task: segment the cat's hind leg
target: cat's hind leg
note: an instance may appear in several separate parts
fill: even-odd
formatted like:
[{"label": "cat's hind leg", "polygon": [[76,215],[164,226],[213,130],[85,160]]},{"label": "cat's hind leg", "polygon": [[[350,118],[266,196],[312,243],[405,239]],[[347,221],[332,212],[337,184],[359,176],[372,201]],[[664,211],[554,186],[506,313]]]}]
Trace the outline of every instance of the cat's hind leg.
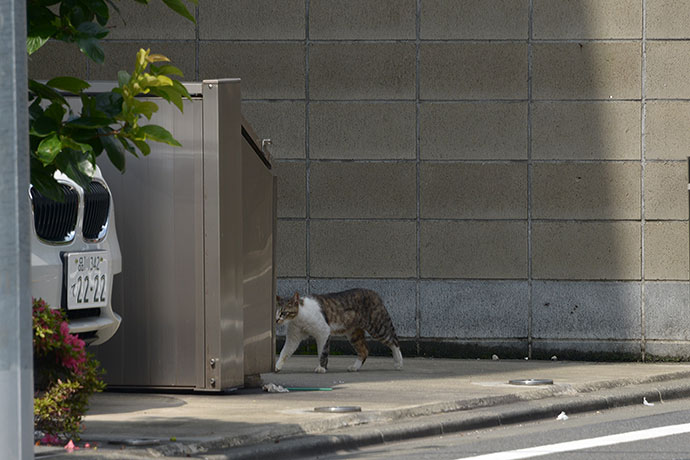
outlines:
[{"label": "cat's hind leg", "polygon": [[390,345],[390,348],[392,352],[393,356],[394,364],[394,368],[397,370],[401,370],[403,367],[403,358],[399,346],[394,345]]},{"label": "cat's hind leg", "polygon": [[390,348],[392,352],[394,363],[394,368],[399,371],[403,366],[403,359],[399,345],[399,341],[391,323],[389,328],[382,330],[369,329],[369,332],[374,340],[376,340]]},{"label": "cat's hind leg", "polygon": [[348,371],[355,372],[359,370],[366,360],[368,356],[368,350],[365,339],[365,334],[363,329],[358,328],[350,335],[349,340],[357,352],[358,356],[354,363],[349,367],[348,366]]}]

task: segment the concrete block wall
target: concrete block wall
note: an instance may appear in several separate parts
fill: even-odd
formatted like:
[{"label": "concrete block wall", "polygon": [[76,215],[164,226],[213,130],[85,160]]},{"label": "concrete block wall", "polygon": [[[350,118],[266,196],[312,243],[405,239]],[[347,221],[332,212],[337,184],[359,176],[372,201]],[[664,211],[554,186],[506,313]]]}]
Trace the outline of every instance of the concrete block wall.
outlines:
[{"label": "concrete block wall", "polygon": [[196,11],[198,25],[188,24],[160,5],[122,7],[125,23],[117,19],[106,47],[107,63],[99,67],[60,45],[49,44],[29,66],[34,77],[47,78],[60,65],[66,73],[90,79],[114,79],[116,70],[132,61],[135,49],[145,45],[172,58],[189,79],[242,77],[245,114],[262,136],[272,138],[279,184],[278,267],[280,293],[331,291],[360,285],[383,293],[398,331],[412,353],[461,356],[488,355],[497,350],[507,356],[564,356],[646,359],[690,356],[688,193],[687,189],[690,128],[690,0],[376,0],[202,0]]}]

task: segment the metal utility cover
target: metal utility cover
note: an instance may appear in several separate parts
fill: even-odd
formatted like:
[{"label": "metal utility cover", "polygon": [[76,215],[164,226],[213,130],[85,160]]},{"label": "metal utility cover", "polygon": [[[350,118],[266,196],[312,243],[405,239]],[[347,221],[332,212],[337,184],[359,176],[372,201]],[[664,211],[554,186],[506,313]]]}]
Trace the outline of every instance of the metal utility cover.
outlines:
[{"label": "metal utility cover", "polygon": [[313,410],[316,412],[335,413],[361,412],[361,407],[357,406],[328,406],[326,407],[317,407]]},{"label": "metal utility cover", "polygon": [[514,380],[509,380],[508,384],[515,385],[526,385],[530,386],[543,385],[549,385],[553,384],[553,380],[549,379],[516,379]]}]

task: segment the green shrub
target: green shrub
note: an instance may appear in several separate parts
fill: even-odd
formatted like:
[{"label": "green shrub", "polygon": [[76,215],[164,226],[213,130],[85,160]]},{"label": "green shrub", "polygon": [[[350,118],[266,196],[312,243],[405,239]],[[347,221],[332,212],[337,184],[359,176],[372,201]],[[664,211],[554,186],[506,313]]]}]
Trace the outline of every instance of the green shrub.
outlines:
[{"label": "green shrub", "polygon": [[88,399],[93,393],[102,391],[106,386],[101,379],[103,372],[99,369],[100,363],[85,351],[85,342],[69,332],[69,327],[61,310],[52,309],[41,299],[33,299],[33,306],[34,392],[34,429],[43,433],[42,443],[55,444],[68,439],[78,440],[83,427],[81,421],[88,408]]}]

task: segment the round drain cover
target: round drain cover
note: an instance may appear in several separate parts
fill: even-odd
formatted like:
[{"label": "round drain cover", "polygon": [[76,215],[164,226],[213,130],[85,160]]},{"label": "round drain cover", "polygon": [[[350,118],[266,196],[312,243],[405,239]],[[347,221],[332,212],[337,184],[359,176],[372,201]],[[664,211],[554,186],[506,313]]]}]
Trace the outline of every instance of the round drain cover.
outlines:
[{"label": "round drain cover", "polygon": [[361,407],[357,406],[328,406],[326,407],[317,407],[313,410],[316,412],[337,413],[357,412],[361,412]]},{"label": "round drain cover", "polygon": [[509,380],[508,384],[517,385],[531,385],[529,386],[538,385],[549,385],[553,384],[553,380],[549,379],[516,379],[514,380]]}]

